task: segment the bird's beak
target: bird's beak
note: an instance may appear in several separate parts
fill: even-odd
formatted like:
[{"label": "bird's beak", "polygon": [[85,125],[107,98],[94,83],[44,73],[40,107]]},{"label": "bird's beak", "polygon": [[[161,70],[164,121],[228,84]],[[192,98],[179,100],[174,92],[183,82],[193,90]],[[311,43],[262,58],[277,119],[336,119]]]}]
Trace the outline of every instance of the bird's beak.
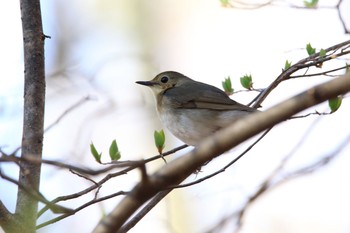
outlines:
[{"label": "bird's beak", "polygon": [[136,83],[141,85],[148,86],[152,87],[153,86],[157,84],[156,82],[148,81],[136,81]]}]

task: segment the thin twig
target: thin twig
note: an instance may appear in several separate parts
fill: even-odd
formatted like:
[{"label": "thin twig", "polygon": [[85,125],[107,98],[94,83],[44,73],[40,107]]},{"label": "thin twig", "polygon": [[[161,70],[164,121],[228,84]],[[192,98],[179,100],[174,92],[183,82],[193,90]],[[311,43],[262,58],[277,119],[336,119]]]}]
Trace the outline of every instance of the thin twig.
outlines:
[{"label": "thin twig", "polygon": [[[349,68],[349,65],[347,65],[337,68],[329,70],[322,72],[310,74],[296,75],[294,76],[292,75],[289,77],[293,79],[298,78],[312,77],[324,75],[326,76],[330,76],[329,73],[335,72],[341,70],[345,70]],[[339,75],[335,75],[332,77],[337,76]]]},{"label": "thin twig", "polygon": [[9,155],[5,154],[0,148],[0,152],[2,155],[0,158],[0,162],[13,162],[19,165],[19,162],[29,162],[37,164],[45,164],[55,166],[59,168],[70,170],[83,174],[90,175],[99,175],[110,171],[117,168],[133,167],[134,168],[140,165],[140,161],[147,163],[159,159],[163,156],[167,156],[188,147],[187,145],[183,145],[163,153],[162,155],[156,155],[144,160],[134,161],[128,160],[130,161],[113,161],[109,163],[105,163],[102,165],[111,165],[100,169],[93,169],[74,165],[58,161],[51,160],[45,159],[39,159],[34,157],[30,157],[22,158],[18,157],[13,154]]},{"label": "thin twig", "polygon": [[18,181],[6,175],[0,170],[0,177],[14,184],[20,189],[25,192],[30,196],[36,200],[41,202],[44,204],[46,204],[47,208],[51,210],[55,213],[68,213],[72,211],[71,209],[58,205],[49,201],[45,198],[43,194],[42,194],[38,191],[31,188],[25,186]]},{"label": "thin twig", "polygon": [[53,127],[59,123],[64,117],[87,101],[92,100],[91,96],[87,95],[89,96],[86,96],[81,99],[68,108],[52,123],[48,126],[46,128],[44,131],[45,133],[51,129]]},{"label": "thin twig", "polygon": [[168,189],[160,192],[146,204],[147,205],[135,215],[132,219],[122,226],[118,233],[125,233],[127,232],[132,228],[147,214],[166,196],[172,191],[172,189]]},{"label": "thin twig", "polygon": [[194,185],[202,182],[223,172],[228,168],[238,161],[240,159],[248,152],[263,138],[267,135],[272,128],[271,128],[267,130],[255,141],[238,156],[222,168],[213,173],[195,181],[183,184],[170,187],[171,189],[178,188],[182,188]]},{"label": "thin twig", "polygon": [[38,227],[35,228],[39,229],[51,224],[52,224],[70,216],[84,209],[89,206],[99,202],[105,201],[105,200],[113,198],[117,196],[123,195],[127,195],[128,193],[129,192],[120,191],[100,198],[95,198],[92,200],[84,204],[68,213],[63,214],[59,216],[48,221],[42,223],[36,226]]},{"label": "thin twig", "polygon": [[[111,173],[107,175],[98,182],[95,183],[91,186],[79,192],[72,194],[55,198],[51,203],[56,203],[73,199],[78,198],[92,191],[93,190],[98,189],[105,183],[112,178],[115,177],[125,174],[130,171],[144,164],[160,158],[160,155],[157,155],[145,160],[135,161],[133,161],[129,166],[122,170],[117,172]],[[174,153],[187,147],[187,145],[183,145],[163,153],[163,157]],[[49,209],[48,206],[44,206],[39,212],[40,216],[41,215]]]},{"label": "thin twig", "polygon": [[145,207],[144,207],[129,221],[124,225],[121,228],[118,232],[119,233],[124,233],[128,231],[138,223],[152,208],[156,205],[169,193],[174,189],[177,188],[181,188],[186,187],[197,184],[206,180],[218,174],[223,172],[229,167],[239,160],[241,158],[255,146],[271,129],[271,128],[266,131],[252,144],[237,157],[223,168],[216,172],[202,178],[193,182],[184,184],[182,185],[178,185],[170,187],[163,191],[159,193],[147,203]]},{"label": "thin twig", "polygon": [[[326,55],[322,57],[320,56],[320,52],[313,54],[308,57],[301,60],[287,69],[282,72],[263,92],[259,94],[257,99],[253,106],[255,108],[261,105],[261,104],[270,92],[276,88],[281,82],[291,79],[291,75],[297,71],[302,69],[307,68],[318,65],[321,63],[346,55],[350,53],[350,51],[347,51],[348,47],[350,43],[350,40],[343,42],[325,49]],[[334,53],[340,50],[337,54]]]}]

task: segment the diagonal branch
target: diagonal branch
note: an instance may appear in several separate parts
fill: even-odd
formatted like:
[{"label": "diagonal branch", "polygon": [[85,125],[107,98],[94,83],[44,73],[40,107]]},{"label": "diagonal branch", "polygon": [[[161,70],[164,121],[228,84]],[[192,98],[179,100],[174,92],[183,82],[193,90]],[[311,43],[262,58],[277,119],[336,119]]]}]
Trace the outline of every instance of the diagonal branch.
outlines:
[{"label": "diagonal branch", "polygon": [[222,168],[219,170],[202,178],[195,181],[184,184],[178,185],[170,188],[159,193],[144,206],[132,219],[122,226],[122,227],[119,231],[119,233],[123,233],[128,231],[140,221],[151,209],[155,206],[170,192],[175,188],[182,188],[197,184],[206,180],[223,172],[232,165],[236,162],[252,149],[261,139],[265,137],[267,133],[271,130],[271,128],[266,131],[252,144],[247,148],[238,156]]},{"label": "diagonal branch", "polygon": [[45,128],[45,133],[49,131],[49,130],[60,122],[64,117],[75,109],[82,105],[83,104],[90,100],[92,100],[92,97],[88,95],[84,97],[77,102],[75,103],[63,112],[55,121]]},{"label": "diagonal branch", "polygon": [[321,64],[326,61],[340,57],[350,53],[349,44],[350,46],[350,40],[346,41],[330,47],[324,50],[328,53],[324,56],[321,56],[319,52],[301,60],[283,72],[257,97],[256,101],[252,107],[259,107],[266,97],[282,82],[291,78],[291,75],[298,71],[302,69],[307,68]]},{"label": "diagonal branch", "polygon": [[141,182],[135,186],[131,192],[116,206],[112,212],[102,219],[93,232],[98,233],[117,232],[128,219],[147,201],[158,193],[167,188],[180,183],[195,171],[199,167],[228,150],[236,146],[251,137],[287,119],[293,115],[303,110],[327,100],[333,97],[344,94],[350,91],[350,74],[348,74],[312,88],[263,112],[257,112],[239,120],[230,126],[205,139],[199,146],[185,155],[171,162],[149,177],[146,182]]}]

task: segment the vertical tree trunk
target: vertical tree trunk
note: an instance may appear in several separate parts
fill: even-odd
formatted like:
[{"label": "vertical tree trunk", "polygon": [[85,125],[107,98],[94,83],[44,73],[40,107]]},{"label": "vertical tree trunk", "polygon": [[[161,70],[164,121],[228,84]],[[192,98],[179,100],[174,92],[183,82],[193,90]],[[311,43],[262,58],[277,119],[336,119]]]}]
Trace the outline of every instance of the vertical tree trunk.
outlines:
[{"label": "vertical tree trunk", "polygon": [[[44,56],[44,43],[45,37],[43,33],[42,24],[40,4],[40,0],[20,0],[20,4],[22,20],[24,51],[25,80],[24,91],[24,110],[23,123],[22,150],[21,158],[34,157],[40,160],[42,155],[43,137],[44,110],[45,100],[45,79]],[[25,232],[35,232],[38,205],[38,201],[19,187],[18,191],[16,211],[15,215],[18,217]],[[41,165],[39,164],[26,163],[22,162],[20,165],[20,170],[19,181],[20,185],[24,186],[32,190],[39,190]]]}]

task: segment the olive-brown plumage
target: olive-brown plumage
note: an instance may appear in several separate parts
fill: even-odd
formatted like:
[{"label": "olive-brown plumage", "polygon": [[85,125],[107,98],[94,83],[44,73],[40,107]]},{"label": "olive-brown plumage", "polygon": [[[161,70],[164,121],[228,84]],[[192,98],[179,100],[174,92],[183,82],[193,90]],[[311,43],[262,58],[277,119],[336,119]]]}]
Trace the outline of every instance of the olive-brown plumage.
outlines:
[{"label": "olive-brown plumage", "polygon": [[167,71],[159,74],[153,79],[149,81],[139,81],[135,83],[151,87],[157,102],[157,110],[162,123],[178,138],[188,145],[197,145],[201,140],[238,119],[246,115],[257,111],[257,110],[239,103],[229,98],[225,92],[213,86],[193,80],[180,73],[172,71]]}]

